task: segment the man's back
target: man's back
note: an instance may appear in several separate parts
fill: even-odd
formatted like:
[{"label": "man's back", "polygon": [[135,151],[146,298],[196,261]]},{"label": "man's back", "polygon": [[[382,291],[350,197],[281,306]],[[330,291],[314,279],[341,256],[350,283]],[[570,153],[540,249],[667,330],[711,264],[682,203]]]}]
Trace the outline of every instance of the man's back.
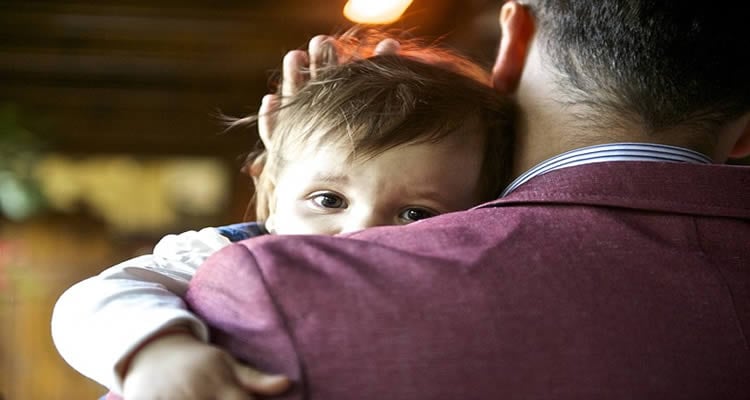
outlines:
[{"label": "man's back", "polygon": [[404,228],[379,228],[341,237],[265,238],[230,247],[209,260],[194,279],[187,298],[193,308],[215,329],[214,339],[235,355],[263,369],[289,374],[299,382],[289,398],[342,399],[630,398],[750,398],[750,245],[750,169],[665,163],[606,163],[564,169],[533,179],[506,198],[482,208],[432,219]]}]

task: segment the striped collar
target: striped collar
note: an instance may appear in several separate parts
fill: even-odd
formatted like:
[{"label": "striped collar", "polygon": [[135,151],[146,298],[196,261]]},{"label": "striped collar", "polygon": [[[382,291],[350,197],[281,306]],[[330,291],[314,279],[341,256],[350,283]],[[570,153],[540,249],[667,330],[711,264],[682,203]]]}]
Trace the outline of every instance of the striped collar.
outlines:
[{"label": "striped collar", "polygon": [[504,197],[529,180],[533,178],[555,170],[574,166],[604,162],[619,161],[679,162],[711,164],[711,159],[700,153],[684,148],[660,144],[640,143],[614,143],[591,146],[569,151],[541,162],[514,180],[503,192],[500,197]]}]

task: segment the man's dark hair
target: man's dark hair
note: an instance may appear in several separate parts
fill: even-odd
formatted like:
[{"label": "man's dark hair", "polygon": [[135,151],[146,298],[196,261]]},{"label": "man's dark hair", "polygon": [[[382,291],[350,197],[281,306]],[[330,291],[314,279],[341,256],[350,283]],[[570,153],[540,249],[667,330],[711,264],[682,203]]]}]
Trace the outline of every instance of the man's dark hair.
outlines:
[{"label": "man's dark hair", "polygon": [[593,111],[593,117],[613,114],[644,125],[650,134],[657,134],[679,125],[688,125],[706,132],[713,130],[722,122],[737,117],[750,109],[750,79],[745,62],[747,47],[747,14],[728,4],[713,4],[703,1],[681,0],[527,0],[537,20],[537,33],[549,62],[558,68],[560,86],[573,104],[582,105]]}]

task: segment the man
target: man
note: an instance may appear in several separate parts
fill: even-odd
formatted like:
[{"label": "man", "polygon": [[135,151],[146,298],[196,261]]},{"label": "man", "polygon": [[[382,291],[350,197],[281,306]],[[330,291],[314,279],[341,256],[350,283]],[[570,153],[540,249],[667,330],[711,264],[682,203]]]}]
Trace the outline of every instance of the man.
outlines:
[{"label": "man", "polygon": [[[493,74],[496,89],[516,95],[522,111],[515,158],[516,180],[498,201],[464,212],[446,215],[400,228],[378,228],[338,237],[266,237],[228,247],[205,263],[191,284],[188,299],[195,311],[214,328],[216,342],[236,357],[264,371],[284,374],[295,382],[284,398],[354,399],[619,398],[707,398],[742,399],[750,397],[750,240],[750,169],[720,165],[728,158],[750,155],[750,86],[744,71],[743,17],[735,10],[694,1],[672,2],[604,0],[506,2],[501,11],[502,38]],[[133,358],[124,387],[148,383],[154,369],[140,367],[189,347],[199,347],[226,369],[225,381],[205,383],[207,387],[242,386],[255,393],[275,393],[287,388],[283,380],[237,367],[224,353],[187,335],[165,335],[146,344]]]}]

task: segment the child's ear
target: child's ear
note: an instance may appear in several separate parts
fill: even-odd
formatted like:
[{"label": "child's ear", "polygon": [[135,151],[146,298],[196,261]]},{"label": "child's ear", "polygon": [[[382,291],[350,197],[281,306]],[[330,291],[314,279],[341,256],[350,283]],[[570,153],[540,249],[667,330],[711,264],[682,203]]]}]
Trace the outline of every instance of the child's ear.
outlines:
[{"label": "child's ear", "polygon": [[253,179],[253,183],[257,186],[259,178],[264,169],[267,158],[267,150],[258,156],[243,168],[243,172],[247,174]]}]

